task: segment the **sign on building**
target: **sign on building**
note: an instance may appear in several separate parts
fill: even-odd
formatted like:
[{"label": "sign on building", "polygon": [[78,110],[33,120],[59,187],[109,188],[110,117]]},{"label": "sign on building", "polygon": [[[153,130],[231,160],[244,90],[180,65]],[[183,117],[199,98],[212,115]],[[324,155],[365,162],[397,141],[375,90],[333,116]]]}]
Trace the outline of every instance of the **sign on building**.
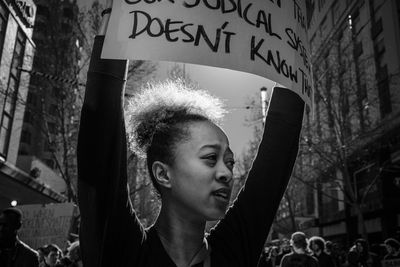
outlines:
[{"label": "sign on building", "polygon": [[274,81],[298,93],[306,103],[310,106],[312,102],[312,85],[309,46],[306,33],[306,9],[304,0],[281,1],[277,0],[135,0],[122,0],[114,2],[102,54],[102,58],[129,59],[134,59],[181,62],[226,68],[256,74]]}]

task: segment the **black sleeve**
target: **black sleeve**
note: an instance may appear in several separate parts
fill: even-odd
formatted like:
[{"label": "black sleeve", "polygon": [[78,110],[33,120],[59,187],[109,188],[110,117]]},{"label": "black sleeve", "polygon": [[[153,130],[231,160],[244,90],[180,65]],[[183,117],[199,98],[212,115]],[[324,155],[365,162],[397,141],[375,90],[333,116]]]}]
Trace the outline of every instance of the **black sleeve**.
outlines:
[{"label": "black sleeve", "polygon": [[126,141],[123,111],[123,101],[127,64],[127,60],[106,60],[100,59],[101,50],[103,45],[104,37],[97,36],[95,40],[88,75],[84,102],[81,115],[78,145],[78,190],[81,219],[80,232],[80,243],[84,267],[117,266],[119,261],[123,262],[128,256],[133,257],[140,248],[141,241],[144,237],[144,232],[132,208],[128,195],[126,164]]},{"label": "black sleeve", "polygon": [[273,94],[266,119],[263,137],[245,185],[233,205],[228,211],[225,217],[211,232],[209,238],[211,249],[230,257],[236,266],[256,266],[260,254],[276,212],[289,180],[297,156],[299,139],[302,123],[304,103],[298,95],[286,88],[275,88]]},{"label": "black sleeve", "polygon": [[288,257],[287,255],[284,255],[281,261],[279,266],[282,267],[287,267],[288,263],[287,265]]}]

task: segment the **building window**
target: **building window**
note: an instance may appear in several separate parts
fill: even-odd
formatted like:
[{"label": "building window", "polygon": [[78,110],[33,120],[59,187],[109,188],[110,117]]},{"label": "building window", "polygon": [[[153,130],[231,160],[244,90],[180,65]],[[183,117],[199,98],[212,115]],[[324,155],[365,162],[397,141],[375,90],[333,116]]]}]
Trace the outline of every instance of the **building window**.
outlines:
[{"label": "building window", "polygon": [[50,123],[47,123],[48,127],[48,130],[50,134],[55,134],[56,132],[56,124],[52,122],[48,122]]},{"label": "building window", "polygon": [[49,115],[54,116],[56,116],[58,112],[57,112],[58,110],[57,105],[53,104],[50,104],[49,109],[48,108]]},{"label": "building window", "polygon": [[33,107],[36,107],[37,103],[37,98],[36,94],[30,91],[29,91],[27,99],[27,104]]},{"label": "building window", "polygon": [[37,5],[37,14],[35,15],[40,16],[41,16],[47,19],[47,21],[50,17],[50,12],[48,7],[46,6],[41,5]]},{"label": "building window", "polygon": [[53,159],[44,159],[46,165],[52,169],[56,168],[55,167],[55,164]]},{"label": "building window", "polygon": [[23,121],[26,123],[32,123],[33,119],[32,117],[32,113],[28,110],[25,110],[24,117]]},{"label": "building window", "polygon": [[8,10],[7,10],[5,5],[4,4],[2,0],[0,3],[0,60],[1,58],[3,47],[6,32],[8,17]]},{"label": "building window", "polygon": [[31,144],[31,133],[29,131],[23,130],[21,134],[21,140],[20,138],[21,142],[22,142],[29,145]]},{"label": "building window", "polygon": [[378,36],[383,30],[382,18],[381,20],[381,18],[375,22],[372,23],[371,34],[373,39],[376,39]]},{"label": "building window", "polygon": [[2,118],[1,126],[0,131],[0,151],[1,155],[6,155],[7,153],[8,144],[9,140],[9,134],[11,130],[11,122],[10,117],[6,114],[4,114]]},{"label": "building window", "polygon": [[[387,115],[391,113],[392,109],[391,101],[389,84],[388,79],[384,79],[379,82],[378,83],[378,90],[380,109],[381,117],[383,118]],[[380,70],[380,72],[385,72],[382,70]],[[386,68],[382,68],[380,69],[384,69]]]},{"label": "building window", "polygon": [[397,13],[398,23],[398,27],[400,27],[400,2],[398,1],[396,1],[397,7]]},{"label": "building window", "polygon": [[375,42],[374,49],[376,59],[377,67],[378,68],[382,67],[383,65],[383,60],[385,52],[385,49],[384,38],[382,37]]},{"label": "building window", "polygon": [[24,155],[29,155],[29,153],[27,152],[28,151],[23,148],[20,148],[19,152],[18,153],[18,154],[23,156]]},{"label": "building window", "polygon": [[26,38],[21,29],[18,29],[13,55],[8,83],[5,95],[3,114],[2,113],[0,132],[0,153],[6,158],[9,144],[9,140],[11,135],[12,125],[16,103],[18,95],[18,90],[21,72],[18,68],[22,67],[25,47]]},{"label": "building window", "polygon": [[68,23],[62,23],[61,25],[61,29],[63,33],[68,34],[72,32],[72,26]]},{"label": "building window", "polygon": [[61,88],[57,87],[53,87],[51,91],[52,98],[53,97],[58,97],[60,96]]},{"label": "building window", "polygon": [[50,143],[48,139],[46,139],[44,140],[44,144],[43,146],[44,152],[55,152],[55,146],[54,142]]},{"label": "building window", "polygon": [[69,19],[73,19],[73,12],[71,8],[64,8],[63,11],[63,15],[64,17]]},{"label": "building window", "polygon": [[37,34],[41,34],[46,35],[47,33],[47,28],[48,28],[45,22],[39,21],[37,20],[35,23],[35,29],[34,33]]}]

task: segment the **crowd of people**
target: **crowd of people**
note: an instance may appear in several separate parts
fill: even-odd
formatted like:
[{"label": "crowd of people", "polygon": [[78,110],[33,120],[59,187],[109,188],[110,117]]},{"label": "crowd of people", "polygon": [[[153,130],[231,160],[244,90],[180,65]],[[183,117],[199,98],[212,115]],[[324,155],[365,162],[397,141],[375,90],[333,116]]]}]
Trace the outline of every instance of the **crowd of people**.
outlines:
[{"label": "crowd of people", "polygon": [[[363,239],[357,239],[352,247],[345,249],[338,244],[330,241],[325,241],[322,237],[314,236],[309,238],[302,232],[296,232],[291,235],[291,239],[284,239],[270,243],[264,249],[259,260],[258,267],[298,267],[302,266],[309,267],[377,267],[381,266],[382,261],[397,260],[400,262],[400,242],[394,238],[389,238],[385,240],[383,244],[370,247],[367,241]],[[79,240],[70,243],[67,249],[63,252],[56,244],[50,244],[37,248],[37,250],[32,249],[18,238],[18,232],[22,223],[22,214],[20,210],[13,208],[3,210],[0,214],[0,267],[83,267]]]},{"label": "crowd of people", "polygon": [[[339,244],[324,240],[322,237],[314,236],[309,238],[302,232],[296,232],[291,235],[291,240],[283,239],[266,246],[260,256],[258,267],[298,267],[302,266],[307,267],[312,267],[316,266],[325,267],[378,267],[382,266],[382,261],[396,260],[400,260],[400,242],[393,238],[386,239],[383,244],[376,245],[370,248],[368,242],[364,239],[358,239],[354,242],[353,246],[348,249],[340,246]],[[390,266],[400,266],[400,265],[387,265]]]},{"label": "crowd of people", "polygon": [[80,250],[79,241],[74,241],[76,242],[71,243],[64,253],[56,244],[49,244],[42,247],[38,248],[39,267],[81,267],[83,266],[80,254]]},{"label": "crowd of people", "polygon": [[19,209],[13,208],[4,209],[0,214],[0,266],[3,267],[83,267],[81,256],[79,241],[72,242],[64,252],[55,244],[48,244],[34,250],[18,238],[18,232],[22,225],[22,213]]}]

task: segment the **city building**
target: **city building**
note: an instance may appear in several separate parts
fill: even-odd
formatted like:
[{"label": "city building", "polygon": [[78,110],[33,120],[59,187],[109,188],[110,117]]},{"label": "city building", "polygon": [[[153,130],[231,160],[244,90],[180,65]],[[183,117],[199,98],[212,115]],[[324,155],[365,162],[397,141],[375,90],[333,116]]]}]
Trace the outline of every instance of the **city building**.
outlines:
[{"label": "city building", "polygon": [[353,242],[357,237],[367,236],[371,243],[378,243],[388,237],[398,236],[400,229],[400,2],[395,0],[355,0],[351,1],[327,0],[309,1],[309,36],[314,79],[315,97],[315,120],[311,119],[311,114],[307,117],[303,143],[311,152],[302,159],[305,170],[301,176],[309,182],[310,187],[315,189],[315,220],[303,226],[305,231],[310,226],[318,228],[318,233],[328,239],[338,241],[344,244]]},{"label": "city building", "polygon": [[21,130],[30,79],[30,75],[26,72],[21,71],[21,69],[31,69],[35,51],[35,44],[32,38],[33,32],[33,28],[36,12],[36,4],[31,0],[0,0],[0,7],[0,115],[0,209],[10,206],[12,201],[14,205],[19,204],[32,204],[56,202],[60,202],[65,199],[60,195],[45,186],[29,174],[16,167],[20,141],[22,133]]},{"label": "city building", "polygon": [[[33,165],[40,169],[42,175],[47,174],[43,180],[46,184],[50,183],[58,188],[59,192],[67,195],[69,200],[75,201],[76,193],[76,156],[75,152],[79,118],[79,107],[76,102],[80,100],[78,79],[80,64],[80,30],[78,26],[78,19],[79,11],[76,0],[36,0],[37,10],[35,28],[32,38],[36,45],[36,54],[31,72],[31,78],[22,128],[22,136],[18,154],[17,166],[27,171],[31,169]],[[34,165],[39,161],[43,163]]]}]

